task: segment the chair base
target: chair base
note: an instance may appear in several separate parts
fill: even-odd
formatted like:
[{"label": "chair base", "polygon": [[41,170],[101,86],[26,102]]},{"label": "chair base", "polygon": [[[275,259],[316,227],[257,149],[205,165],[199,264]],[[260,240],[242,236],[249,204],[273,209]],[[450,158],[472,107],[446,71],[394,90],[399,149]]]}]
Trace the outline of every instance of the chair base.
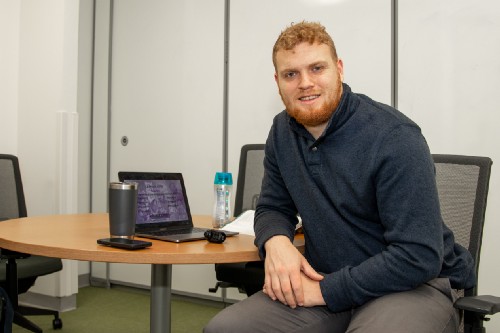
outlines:
[{"label": "chair base", "polygon": [[42,329],[24,316],[45,315],[54,315],[53,326],[54,329],[62,329],[62,322],[59,316],[59,312],[55,310],[46,309],[31,307],[23,306],[19,306],[14,310],[14,315],[13,322],[18,325],[32,332],[37,333],[43,333]]}]

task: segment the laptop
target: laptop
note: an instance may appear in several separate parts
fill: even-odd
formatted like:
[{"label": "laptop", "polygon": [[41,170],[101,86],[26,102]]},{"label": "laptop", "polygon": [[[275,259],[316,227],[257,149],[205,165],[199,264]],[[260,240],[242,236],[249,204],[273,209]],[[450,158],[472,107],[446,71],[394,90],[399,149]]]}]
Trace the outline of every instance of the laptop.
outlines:
[{"label": "laptop", "polygon": [[[136,236],[167,241],[176,243],[196,240],[205,239],[204,232],[210,229],[194,227],[182,174],[178,173],[138,172],[130,172],[120,171],[117,176],[121,182],[134,182],[138,184],[137,212],[136,218],[135,231]],[[227,236],[232,236],[238,234],[237,232],[225,232]]]}]

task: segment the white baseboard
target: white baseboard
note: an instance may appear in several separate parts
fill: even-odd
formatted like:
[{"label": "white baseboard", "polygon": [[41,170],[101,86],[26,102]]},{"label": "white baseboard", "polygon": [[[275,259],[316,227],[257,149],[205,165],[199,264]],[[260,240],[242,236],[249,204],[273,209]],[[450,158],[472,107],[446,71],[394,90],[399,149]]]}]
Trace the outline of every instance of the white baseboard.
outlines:
[{"label": "white baseboard", "polygon": [[19,295],[19,303],[23,305],[51,309],[61,312],[69,311],[76,309],[76,294],[70,295],[72,296],[57,297],[40,294],[28,291],[26,293]]},{"label": "white baseboard", "polygon": [[[218,302],[230,303],[235,303],[241,300],[235,299],[228,299],[226,298],[224,302],[222,298],[218,296],[214,296],[189,292],[172,289],[172,295],[182,296],[188,298],[193,298],[203,300]],[[111,280],[108,282],[112,285],[116,285],[146,290],[150,290],[150,287],[146,285],[132,283],[120,281]],[[93,277],[90,281],[90,285],[98,287],[109,287],[106,279],[99,278]]]}]

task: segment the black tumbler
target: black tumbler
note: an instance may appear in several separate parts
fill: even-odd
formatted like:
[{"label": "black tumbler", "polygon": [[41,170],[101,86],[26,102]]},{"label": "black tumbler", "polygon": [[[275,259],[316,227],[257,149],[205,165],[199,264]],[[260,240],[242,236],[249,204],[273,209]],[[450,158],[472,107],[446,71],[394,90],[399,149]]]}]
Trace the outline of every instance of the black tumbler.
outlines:
[{"label": "black tumbler", "polygon": [[128,238],[133,239],[135,232],[135,223],[137,207],[137,194],[138,184],[136,183],[111,182],[109,185],[109,215],[110,237],[113,238]]}]

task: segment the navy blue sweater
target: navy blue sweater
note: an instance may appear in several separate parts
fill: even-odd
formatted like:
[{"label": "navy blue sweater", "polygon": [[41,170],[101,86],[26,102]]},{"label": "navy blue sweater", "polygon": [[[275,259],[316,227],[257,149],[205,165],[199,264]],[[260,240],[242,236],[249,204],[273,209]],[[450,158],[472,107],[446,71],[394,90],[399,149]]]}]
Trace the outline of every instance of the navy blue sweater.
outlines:
[{"label": "navy blue sweater", "polygon": [[267,140],[264,161],[265,173],[255,218],[256,243],[262,257],[265,257],[264,244],[273,235],[285,235],[293,239],[298,213],[302,219],[306,246],[305,257],[316,270],[326,275],[320,283],[322,294],[330,310],[341,311],[359,306],[372,299],[390,293],[412,289],[436,277],[448,277],[454,289],[471,288],[475,283],[473,260],[469,252],[454,242],[453,234],[444,224],[441,217],[432,157],[419,127],[399,111],[359,94],[354,94],[346,83],[340,104],[332,116],[323,135],[316,140],[307,130],[284,111],[276,116]]}]

